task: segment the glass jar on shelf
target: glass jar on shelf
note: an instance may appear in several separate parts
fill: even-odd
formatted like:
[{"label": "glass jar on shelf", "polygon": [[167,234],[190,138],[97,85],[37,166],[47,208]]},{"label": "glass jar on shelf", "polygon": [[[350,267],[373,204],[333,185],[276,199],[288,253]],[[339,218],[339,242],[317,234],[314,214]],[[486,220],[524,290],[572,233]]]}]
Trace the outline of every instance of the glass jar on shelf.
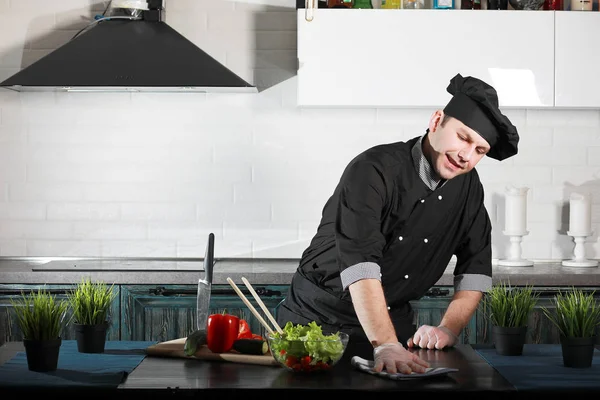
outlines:
[{"label": "glass jar on shelf", "polygon": [[461,9],[471,9],[480,10],[482,9],[481,4],[481,0],[461,0]]},{"label": "glass jar on shelf", "polygon": [[545,0],[542,7],[543,10],[560,10],[560,11],[564,10],[563,0]]},{"label": "glass jar on shelf", "polygon": [[402,0],[382,0],[381,8],[384,9],[401,9],[402,7]]},{"label": "glass jar on shelf", "polygon": [[[507,10],[508,8],[508,0],[488,0],[488,4],[487,9],[490,10]],[[546,0],[549,1],[555,1],[553,0]],[[563,1],[561,0],[555,0],[558,1]]]},{"label": "glass jar on shelf", "polygon": [[372,3],[371,0],[354,0],[354,4],[352,8],[361,9],[370,9],[374,8]]},{"label": "glass jar on shelf", "polygon": [[453,9],[454,7],[454,0],[433,0],[433,9]]},{"label": "glass jar on shelf", "polygon": [[424,0],[403,0],[403,8],[406,9],[424,9],[425,7]]},{"label": "glass jar on shelf", "polygon": [[354,4],[354,0],[327,0],[327,7],[330,8],[353,8]]},{"label": "glass jar on shelf", "polygon": [[571,0],[571,11],[592,11],[593,9],[593,1],[591,0]]}]

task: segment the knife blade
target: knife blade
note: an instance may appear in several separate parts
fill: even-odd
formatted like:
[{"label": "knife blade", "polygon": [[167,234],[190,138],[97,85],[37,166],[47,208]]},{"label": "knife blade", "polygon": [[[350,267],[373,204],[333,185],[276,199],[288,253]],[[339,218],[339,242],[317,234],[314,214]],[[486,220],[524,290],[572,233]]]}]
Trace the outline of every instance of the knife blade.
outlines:
[{"label": "knife blade", "polygon": [[198,330],[205,330],[207,325],[207,321],[209,313],[211,290],[214,259],[214,233],[209,233],[208,240],[204,260],[204,277],[198,280],[197,303],[196,320]]}]

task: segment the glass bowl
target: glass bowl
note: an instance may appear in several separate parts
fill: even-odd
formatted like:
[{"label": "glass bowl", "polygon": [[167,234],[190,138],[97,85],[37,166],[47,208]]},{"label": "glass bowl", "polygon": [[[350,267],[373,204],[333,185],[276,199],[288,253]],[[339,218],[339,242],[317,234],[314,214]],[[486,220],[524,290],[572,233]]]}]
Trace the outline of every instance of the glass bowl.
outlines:
[{"label": "glass bowl", "polygon": [[298,372],[313,372],[330,370],[341,358],[347,346],[349,339],[348,334],[341,332],[336,332],[321,340],[289,340],[276,334],[267,334],[267,340],[271,354],[283,367],[291,371]]}]

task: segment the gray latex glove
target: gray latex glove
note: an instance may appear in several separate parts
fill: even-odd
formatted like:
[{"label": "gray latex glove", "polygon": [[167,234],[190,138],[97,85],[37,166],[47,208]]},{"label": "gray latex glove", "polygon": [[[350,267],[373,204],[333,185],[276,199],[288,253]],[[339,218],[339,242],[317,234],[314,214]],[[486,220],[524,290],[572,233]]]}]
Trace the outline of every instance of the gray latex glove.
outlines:
[{"label": "gray latex glove", "polygon": [[437,327],[426,325],[421,325],[415,333],[412,338],[409,339],[407,343],[408,347],[419,347],[425,349],[441,349],[454,346],[458,341],[458,337],[447,328],[442,326]]},{"label": "gray latex glove", "polygon": [[424,373],[429,366],[429,363],[423,360],[403,347],[400,343],[396,342],[397,343],[386,343],[376,347],[373,352],[374,360],[374,371],[381,372],[384,368],[388,373],[393,374],[398,372],[406,374],[414,373]]}]

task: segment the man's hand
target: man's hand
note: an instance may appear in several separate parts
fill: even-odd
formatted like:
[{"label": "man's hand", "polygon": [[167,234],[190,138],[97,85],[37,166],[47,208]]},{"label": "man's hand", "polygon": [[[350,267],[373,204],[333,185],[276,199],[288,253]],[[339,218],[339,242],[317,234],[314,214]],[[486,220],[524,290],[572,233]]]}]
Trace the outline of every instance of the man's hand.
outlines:
[{"label": "man's hand", "polygon": [[423,360],[403,347],[400,343],[397,342],[393,343],[386,343],[376,347],[373,352],[374,358],[374,370],[377,372],[381,372],[384,368],[388,373],[393,374],[398,372],[406,374],[414,373],[424,373],[429,366],[429,363]]},{"label": "man's hand", "polygon": [[458,341],[458,337],[446,327],[442,326],[437,327],[426,325],[422,325],[408,341],[407,343],[408,347],[419,347],[425,349],[441,349],[454,346]]}]

